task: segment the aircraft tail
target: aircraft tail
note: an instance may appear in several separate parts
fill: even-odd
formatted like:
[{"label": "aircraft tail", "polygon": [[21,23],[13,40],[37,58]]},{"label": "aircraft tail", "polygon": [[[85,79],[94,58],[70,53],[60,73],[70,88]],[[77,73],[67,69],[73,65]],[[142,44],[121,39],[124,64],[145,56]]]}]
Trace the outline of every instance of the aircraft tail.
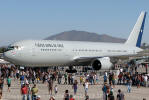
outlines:
[{"label": "aircraft tail", "polygon": [[130,34],[129,38],[128,39],[125,43],[125,44],[133,46],[140,47],[141,46],[141,42],[144,28],[145,20],[146,16],[146,12],[141,12],[141,13],[133,29]]}]

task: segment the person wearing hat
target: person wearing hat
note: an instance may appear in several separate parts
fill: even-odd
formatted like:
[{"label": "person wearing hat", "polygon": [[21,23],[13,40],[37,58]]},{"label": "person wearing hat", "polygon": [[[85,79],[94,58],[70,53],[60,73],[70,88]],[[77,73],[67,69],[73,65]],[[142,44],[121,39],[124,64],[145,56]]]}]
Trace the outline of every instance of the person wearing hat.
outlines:
[{"label": "person wearing hat", "polygon": [[36,99],[37,100],[41,100],[41,98],[39,94]]}]

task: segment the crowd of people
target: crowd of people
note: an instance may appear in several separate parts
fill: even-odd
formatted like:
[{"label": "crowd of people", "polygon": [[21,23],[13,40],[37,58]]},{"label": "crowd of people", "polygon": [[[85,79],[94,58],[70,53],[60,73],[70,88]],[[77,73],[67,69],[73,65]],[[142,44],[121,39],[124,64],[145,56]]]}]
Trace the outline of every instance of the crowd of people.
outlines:
[{"label": "crowd of people", "polygon": [[[138,87],[139,88],[142,86],[148,87],[148,81],[149,77],[145,74],[141,74],[137,73],[137,71],[134,73],[128,70],[119,69],[117,72],[105,72],[102,79],[100,77],[96,72],[86,73],[77,76],[74,74],[70,74],[56,70],[42,70],[38,68],[37,69],[29,68],[23,69],[19,69],[13,65],[8,65],[10,66],[4,65],[0,65],[1,70],[0,73],[0,98],[2,95],[2,90],[4,82],[4,80],[5,78],[8,86],[8,90],[9,92],[11,91],[10,86],[11,88],[11,80],[13,79],[20,82],[22,98],[22,100],[40,100],[41,98],[38,94],[39,90],[36,84],[48,84],[49,95],[52,96],[48,99],[51,100],[55,100],[55,97],[51,95],[59,93],[58,92],[58,85],[62,84],[67,85],[72,85],[73,91],[74,89],[74,94],[69,94],[69,90],[66,90],[64,94],[64,100],[75,100],[74,95],[76,95],[78,90],[78,84],[79,84],[83,85],[84,89],[84,92],[85,100],[89,100],[88,89],[89,89],[89,85],[102,85],[99,83],[103,83],[102,92],[103,90],[103,100],[124,100],[125,98],[125,96],[121,89],[118,90],[118,93],[116,97],[114,97],[113,89],[115,88],[115,85],[127,85],[127,91],[130,92],[131,92],[131,86],[133,85]],[[79,81],[77,78],[75,77],[79,77]],[[104,82],[99,82],[102,81]]]},{"label": "crowd of people", "polygon": [[[127,92],[130,93],[131,91],[132,86],[136,86],[138,88],[142,87],[140,86],[145,87],[149,87],[149,78],[148,74],[142,73],[138,73],[136,66],[135,68],[134,66],[135,70],[134,69],[130,67],[126,67],[124,68],[120,67],[117,71],[116,73],[111,72],[107,73],[106,71],[103,77],[104,79],[104,84],[102,89],[103,93],[103,100],[114,100],[113,90],[116,84],[117,85],[123,85],[127,86]],[[119,88],[118,93],[120,94],[117,94],[117,98],[122,98],[117,100],[124,100],[124,95],[123,93]]]}]

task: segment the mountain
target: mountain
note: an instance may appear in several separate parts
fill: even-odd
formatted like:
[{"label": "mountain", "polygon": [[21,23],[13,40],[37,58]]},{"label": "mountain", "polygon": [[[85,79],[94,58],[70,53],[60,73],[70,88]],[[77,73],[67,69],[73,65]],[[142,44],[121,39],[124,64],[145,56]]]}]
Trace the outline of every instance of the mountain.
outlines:
[{"label": "mountain", "polygon": [[106,42],[121,43],[127,41],[124,39],[114,37],[104,34],[100,35],[96,33],[94,33],[83,31],[79,31],[73,30],[71,31],[67,31],[54,35],[50,36],[44,39],[47,40],[60,40],[75,41],[85,41],[100,42]]}]

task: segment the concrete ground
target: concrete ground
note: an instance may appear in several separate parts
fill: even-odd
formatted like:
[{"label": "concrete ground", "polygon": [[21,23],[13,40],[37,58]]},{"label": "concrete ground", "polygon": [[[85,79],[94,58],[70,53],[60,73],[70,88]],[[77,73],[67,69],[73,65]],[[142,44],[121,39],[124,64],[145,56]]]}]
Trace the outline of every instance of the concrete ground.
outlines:
[{"label": "concrete ground", "polygon": [[[149,100],[149,88],[142,87],[140,88],[132,87],[132,91],[131,93],[127,93],[127,87],[123,85],[117,85],[114,89],[114,94],[115,98],[118,90],[119,89],[120,89],[124,92],[125,96],[125,100],[143,100],[143,98],[146,98],[146,100]],[[16,80],[17,81],[12,80],[11,90],[12,91],[8,92],[6,82],[5,82],[3,90],[3,93],[2,100],[21,100],[20,87],[20,85],[18,81]],[[102,100],[102,83],[99,84],[101,85],[90,85],[89,88],[88,94],[90,98],[90,100]],[[67,88],[68,89],[70,94],[73,94],[73,90],[71,85],[58,85],[58,92],[55,96],[54,92],[53,95],[54,96],[56,100],[63,100],[64,92]],[[50,95],[49,95],[48,91],[47,84],[38,84],[37,86],[39,90],[38,96],[39,95],[41,96],[41,100],[49,100]],[[75,100],[85,100],[84,97],[84,89],[82,85],[78,85],[78,91],[76,95],[74,96],[75,98]]]}]

